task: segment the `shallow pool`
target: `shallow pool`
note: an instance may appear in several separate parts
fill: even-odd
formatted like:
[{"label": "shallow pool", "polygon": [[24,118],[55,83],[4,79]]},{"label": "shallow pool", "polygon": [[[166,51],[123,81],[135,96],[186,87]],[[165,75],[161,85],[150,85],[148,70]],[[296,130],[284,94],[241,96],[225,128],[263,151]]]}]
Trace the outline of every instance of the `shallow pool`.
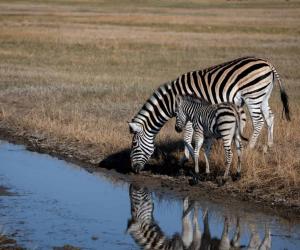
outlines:
[{"label": "shallow pool", "polygon": [[[86,249],[140,249],[132,235],[126,232],[128,220],[132,218],[130,206],[129,184],[125,182],[116,182],[106,176],[99,174],[92,174],[81,168],[50,156],[27,151],[24,147],[11,144],[1,141],[0,146],[0,184],[9,188],[16,195],[8,196],[0,196],[0,229],[2,233],[12,236],[20,245],[29,249],[51,249],[56,246],[70,245]],[[267,215],[250,210],[245,207],[231,209],[228,205],[224,206],[205,200],[192,202],[188,202],[193,205],[187,222],[191,225],[195,209],[201,235],[206,229],[202,218],[206,213],[211,237],[220,242],[221,236],[224,229],[224,221],[226,216],[228,222],[229,232],[228,239],[232,239],[235,235],[237,218],[240,218],[240,245],[248,246],[255,232],[255,237],[260,236],[257,244],[261,244],[265,237],[270,231],[270,241],[273,249],[300,249],[300,225],[296,223],[291,223],[279,217]],[[177,232],[180,239],[183,238],[187,244],[192,243],[193,233],[182,232],[183,199],[176,199],[148,193],[154,205],[153,222],[160,227],[163,235],[169,240]]]}]

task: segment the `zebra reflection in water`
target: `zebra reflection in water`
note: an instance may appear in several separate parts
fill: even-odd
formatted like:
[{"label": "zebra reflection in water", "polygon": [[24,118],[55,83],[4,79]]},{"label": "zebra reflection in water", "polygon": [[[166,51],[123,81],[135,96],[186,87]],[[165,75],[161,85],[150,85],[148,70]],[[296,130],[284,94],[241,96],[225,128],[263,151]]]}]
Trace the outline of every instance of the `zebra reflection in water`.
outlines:
[{"label": "zebra reflection in water", "polygon": [[[129,192],[131,207],[131,217],[128,221],[127,231],[141,248],[141,249],[184,250],[204,250],[208,249],[215,250],[243,249],[260,250],[266,250],[271,249],[271,237],[270,230],[266,227],[264,239],[261,241],[258,234],[253,227],[250,228],[251,232],[251,236],[247,246],[241,246],[240,243],[241,234],[239,217],[237,221],[234,234],[231,241],[229,237],[229,221],[227,217],[225,217],[221,238],[212,237],[209,226],[209,218],[207,210],[203,212],[203,223],[204,227],[202,233],[198,221],[198,204],[195,202],[190,202],[187,196],[183,201],[182,226],[182,234],[176,233],[171,237],[166,236],[157,223],[153,216],[154,205],[151,193],[145,188],[141,188],[130,184]],[[192,219],[190,218],[193,213]]]}]

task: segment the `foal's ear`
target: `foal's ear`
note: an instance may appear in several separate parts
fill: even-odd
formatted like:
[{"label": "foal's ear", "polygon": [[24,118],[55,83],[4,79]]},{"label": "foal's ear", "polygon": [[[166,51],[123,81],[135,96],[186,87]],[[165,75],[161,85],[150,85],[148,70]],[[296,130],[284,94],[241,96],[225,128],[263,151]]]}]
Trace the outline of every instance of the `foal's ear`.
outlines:
[{"label": "foal's ear", "polygon": [[180,95],[176,97],[176,106],[179,107],[177,106],[181,105],[182,101],[182,95],[181,97]]},{"label": "foal's ear", "polygon": [[128,122],[129,126],[130,133],[137,133],[141,131],[142,131],[142,127],[141,124],[134,122]]}]

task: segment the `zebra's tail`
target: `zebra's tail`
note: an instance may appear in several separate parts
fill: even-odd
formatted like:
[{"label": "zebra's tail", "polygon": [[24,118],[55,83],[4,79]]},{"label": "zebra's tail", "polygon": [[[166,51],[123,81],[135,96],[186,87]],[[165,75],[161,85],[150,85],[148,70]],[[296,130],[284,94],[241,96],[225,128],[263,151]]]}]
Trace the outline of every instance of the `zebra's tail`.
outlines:
[{"label": "zebra's tail", "polygon": [[273,73],[277,80],[279,84],[281,100],[283,104],[283,111],[285,114],[286,119],[289,121],[292,119],[290,119],[290,115],[289,106],[288,97],[286,93],[282,82],[279,75],[274,66],[271,67]]}]

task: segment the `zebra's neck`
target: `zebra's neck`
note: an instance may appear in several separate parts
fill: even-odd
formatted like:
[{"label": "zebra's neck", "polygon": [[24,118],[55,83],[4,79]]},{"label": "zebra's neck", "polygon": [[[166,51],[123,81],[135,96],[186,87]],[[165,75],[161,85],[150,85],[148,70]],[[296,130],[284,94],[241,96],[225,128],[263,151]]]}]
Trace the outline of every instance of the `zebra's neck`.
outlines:
[{"label": "zebra's neck", "polygon": [[175,99],[178,94],[185,95],[185,93],[181,91],[180,93],[176,89],[175,85],[178,79],[170,83],[165,84],[159,87],[153,94],[146,102],[134,118],[133,121],[138,123],[142,125],[144,130],[148,137],[154,139],[156,135],[168,120],[175,116],[174,109],[175,111]]},{"label": "zebra's neck", "polygon": [[183,106],[183,110],[186,116],[188,121],[193,122],[197,113],[200,111],[198,110],[202,110],[203,106],[202,104],[195,102],[188,102]]}]

